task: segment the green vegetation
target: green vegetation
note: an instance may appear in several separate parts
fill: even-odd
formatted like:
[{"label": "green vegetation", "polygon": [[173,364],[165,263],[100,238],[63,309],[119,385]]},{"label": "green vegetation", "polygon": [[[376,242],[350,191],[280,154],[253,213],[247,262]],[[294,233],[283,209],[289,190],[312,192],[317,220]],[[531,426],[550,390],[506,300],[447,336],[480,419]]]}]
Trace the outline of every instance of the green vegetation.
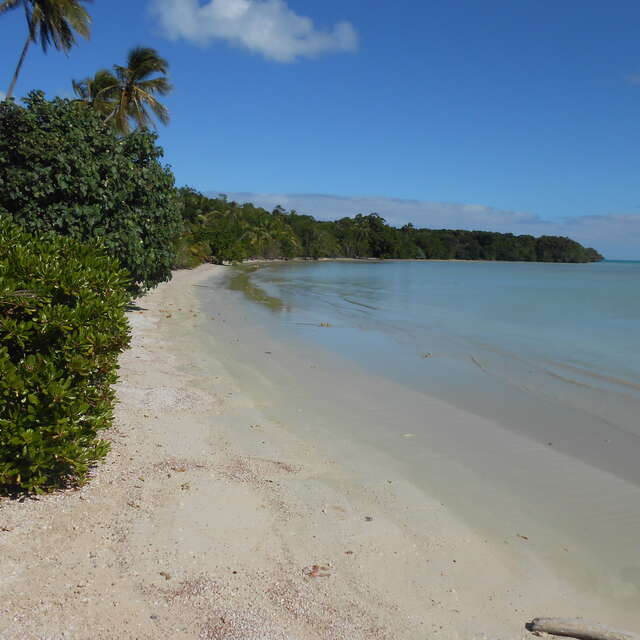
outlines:
[{"label": "green vegetation", "polygon": [[90,465],[107,454],[108,444],[98,438],[98,433],[111,424],[114,395],[111,385],[116,381],[117,357],[128,345],[129,334],[124,312],[130,297],[126,294],[127,276],[115,259],[107,257],[96,247],[54,234],[33,237],[11,223],[4,214],[0,218],[0,392],[0,484],[7,490],[36,492],[84,480]]},{"label": "green vegetation", "polygon": [[41,92],[32,92],[25,101],[26,108],[16,105],[13,101],[0,104],[0,207],[4,207],[16,222],[30,232],[50,231],[84,241],[99,241],[109,255],[116,257],[131,276],[134,288],[139,291],[171,278],[171,268],[175,261],[176,241],[181,229],[180,203],[176,197],[173,175],[169,168],[161,165],[162,150],[156,144],[156,135],[142,129],[120,138],[105,125],[100,115],[80,102],[62,99],[47,101]]},{"label": "green vegetation", "polygon": [[114,65],[114,73],[105,69],[99,70],[93,77],[71,82],[76,95],[104,117],[105,123],[109,123],[118,133],[125,135],[130,133],[132,121],[138,128],[144,129],[154,124],[149,109],[165,126],[169,121],[169,113],[165,106],[158,101],[154,94],[165,96],[173,89],[166,74],[169,66],[167,61],[161,57],[155,49],[144,47],[136,47],[129,52],[126,66]]},{"label": "green vegetation", "polygon": [[19,8],[24,10],[27,23],[28,35],[6,96],[7,101],[11,99],[19,75],[25,60],[30,44],[40,42],[42,48],[45,53],[50,45],[66,53],[76,42],[75,32],[88,39],[90,32],[90,26],[91,18],[81,3],[89,0],[1,0],[0,5],[0,14]]},{"label": "green vegetation", "polygon": [[239,261],[249,258],[327,258],[437,259],[568,262],[590,262],[604,259],[599,253],[566,237],[518,235],[481,231],[417,229],[410,224],[397,228],[390,226],[378,214],[358,215],[334,221],[319,221],[308,215],[303,215],[277,207],[271,212],[253,205],[230,202],[224,197],[210,198],[189,188],[181,188],[180,194],[186,231],[182,239],[178,259],[178,266],[190,267],[206,259],[214,262]]}]

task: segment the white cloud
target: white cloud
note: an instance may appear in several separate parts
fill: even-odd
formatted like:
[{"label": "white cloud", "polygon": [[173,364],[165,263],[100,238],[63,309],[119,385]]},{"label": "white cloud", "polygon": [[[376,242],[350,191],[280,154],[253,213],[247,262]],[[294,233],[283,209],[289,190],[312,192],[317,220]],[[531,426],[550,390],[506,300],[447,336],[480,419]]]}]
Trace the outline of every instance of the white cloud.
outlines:
[{"label": "white cloud", "polygon": [[6,94],[4,92],[0,91],[0,101],[4,101],[6,97]]},{"label": "white cloud", "polygon": [[210,0],[201,6],[199,0],[152,0],[152,10],[159,20],[166,34],[173,39],[181,38],[204,45],[215,39],[221,39],[261,54],[267,58],[280,62],[291,62],[300,57],[311,57],[334,51],[351,51],[357,48],[357,35],[350,22],[339,22],[328,30],[317,29],[311,18],[298,15],[289,8],[284,0]]},{"label": "white cloud", "polygon": [[[504,210],[482,205],[433,202],[383,197],[348,197],[314,194],[283,194],[227,193],[228,199],[240,202],[251,202],[271,210],[277,205],[323,219],[334,219],[355,214],[377,212],[391,224],[400,226],[408,222],[420,227],[498,231],[520,234],[568,236],[587,246],[595,247],[609,259],[640,259],[640,214],[610,214],[570,217],[559,220],[546,220],[535,214]],[[220,192],[209,192],[214,195]]]}]

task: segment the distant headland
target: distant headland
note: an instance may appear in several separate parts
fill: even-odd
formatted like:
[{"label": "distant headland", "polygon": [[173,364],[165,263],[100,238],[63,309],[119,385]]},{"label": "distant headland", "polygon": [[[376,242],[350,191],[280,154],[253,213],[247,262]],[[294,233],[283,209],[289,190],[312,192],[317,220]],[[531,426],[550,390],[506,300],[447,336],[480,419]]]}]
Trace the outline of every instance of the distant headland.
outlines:
[{"label": "distant headland", "polygon": [[539,237],[487,231],[418,228],[410,223],[399,228],[389,225],[378,213],[360,214],[331,221],[322,220],[277,206],[271,212],[253,204],[230,201],[223,195],[212,198],[187,187],[179,190],[186,230],[179,255],[180,266],[194,266],[205,261],[218,263],[256,258],[357,258],[467,260],[579,263],[603,261],[603,256],[593,248],[588,248],[567,237],[545,235]]}]

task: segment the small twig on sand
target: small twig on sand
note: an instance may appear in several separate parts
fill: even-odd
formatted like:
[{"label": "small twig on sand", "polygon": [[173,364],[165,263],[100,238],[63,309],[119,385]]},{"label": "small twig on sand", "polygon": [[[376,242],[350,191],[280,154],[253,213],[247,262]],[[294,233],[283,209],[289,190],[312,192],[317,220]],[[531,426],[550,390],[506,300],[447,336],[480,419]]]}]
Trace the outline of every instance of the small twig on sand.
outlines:
[{"label": "small twig on sand", "polygon": [[536,618],[525,625],[526,629],[533,633],[538,634],[544,633],[552,635],[573,638],[579,640],[640,640],[640,636],[633,633],[613,630],[598,624],[587,622],[581,619],[549,618]]}]

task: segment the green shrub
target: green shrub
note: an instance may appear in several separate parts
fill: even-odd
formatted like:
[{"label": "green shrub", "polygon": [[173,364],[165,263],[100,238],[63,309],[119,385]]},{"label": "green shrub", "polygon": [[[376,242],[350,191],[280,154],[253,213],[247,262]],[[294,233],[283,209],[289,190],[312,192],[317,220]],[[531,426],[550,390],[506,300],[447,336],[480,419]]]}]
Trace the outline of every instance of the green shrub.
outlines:
[{"label": "green shrub", "polygon": [[4,490],[37,492],[84,480],[90,465],[107,454],[108,444],[98,438],[99,431],[111,425],[118,356],[129,344],[129,329],[124,312],[129,300],[126,288],[130,281],[115,259],[106,256],[98,248],[53,234],[40,237],[29,235],[0,214],[0,485]]},{"label": "green shrub", "polygon": [[175,256],[175,241],[182,227],[181,206],[177,198],[173,175],[168,167],[161,165],[162,149],[156,145],[156,135],[147,131],[139,131],[122,138],[117,137],[96,112],[80,101],[61,99],[46,101],[42,92],[32,92],[25,101],[25,108],[9,101],[0,103],[0,207],[4,207],[20,225],[31,232],[52,231],[84,241],[99,240],[109,255],[116,257],[142,290],[169,279]]}]

